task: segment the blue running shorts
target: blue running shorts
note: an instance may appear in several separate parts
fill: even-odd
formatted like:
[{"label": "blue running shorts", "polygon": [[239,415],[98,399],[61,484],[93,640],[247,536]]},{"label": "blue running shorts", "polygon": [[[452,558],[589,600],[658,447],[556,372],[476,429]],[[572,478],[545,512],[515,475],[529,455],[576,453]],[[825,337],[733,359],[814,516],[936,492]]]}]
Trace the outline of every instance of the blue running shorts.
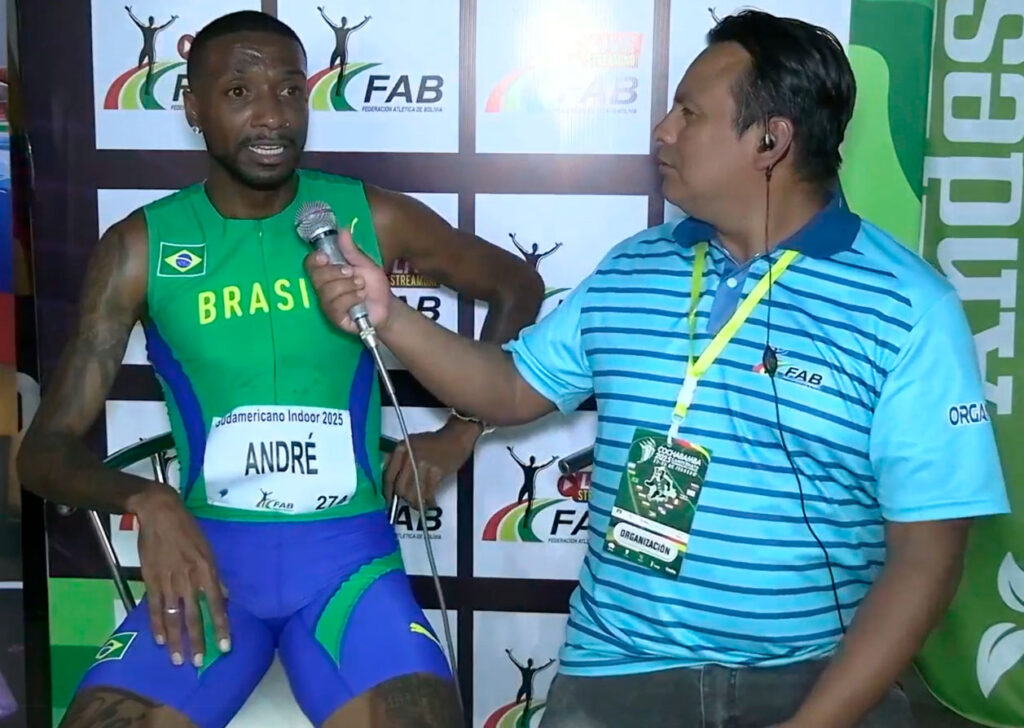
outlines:
[{"label": "blue running shorts", "polygon": [[452,673],[440,643],[415,599],[403,567],[396,536],[383,511],[343,519],[295,523],[240,522],[200,520],[229,594],[227,608],[232,640],[231,652],[220,654],[210,624],[206,624],[206,657],[202,669],[191,665],[186,645],[185,666],[172,665],[168,649],[155,643],[145,600],[125,618],[84,676],[78,691],[105,686],[128,691],[180,711],[201,728],[220,728],[229,722],[264,676],[277,649],[298,703],[311,722],[318,726],[352,698],[394,677],[424,672],[452,680]]}]

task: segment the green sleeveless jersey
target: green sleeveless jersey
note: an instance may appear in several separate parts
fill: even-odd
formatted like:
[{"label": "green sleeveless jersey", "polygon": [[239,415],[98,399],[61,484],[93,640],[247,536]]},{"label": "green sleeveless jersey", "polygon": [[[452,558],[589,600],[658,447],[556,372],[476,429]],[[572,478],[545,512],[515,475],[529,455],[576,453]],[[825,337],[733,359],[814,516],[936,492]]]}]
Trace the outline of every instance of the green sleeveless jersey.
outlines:
[{"label": "green sleeveless jersey", "polygon": [[143,207],[149,234],[148,312],[144,321],[149,356],[164,392],[179,461],[181,489],[187,508],[201,517],[250,521],[313,520],[355,515],[381,508],[380,395],[373,360],[357,336],[338,331],[323,315],[302,264],[309,250],[294,228],[295,211],[306,201],[323,201],[331,206],[341,227],[350,229],[359,248],[380,264],[381,254],[361,181],[300,169],[296,199],[281,213],[264,219],[226,219],[217,212],[200,183]]}]

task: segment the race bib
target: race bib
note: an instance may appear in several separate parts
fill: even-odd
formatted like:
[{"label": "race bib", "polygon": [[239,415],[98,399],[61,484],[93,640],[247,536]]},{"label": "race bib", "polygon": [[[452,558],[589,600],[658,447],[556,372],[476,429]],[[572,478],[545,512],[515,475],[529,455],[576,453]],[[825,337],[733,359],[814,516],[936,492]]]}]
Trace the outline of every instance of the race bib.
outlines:
[{"label": "race bib", "polygon": [[269,405],[237,408],[223,417],[213,419],[207,441],[204,470],[207,500],[211,505],[246,510],[304,514],[328,510],[344,504],[355,494],[357,479],[349,411],[328,408]]},{"label": "race bib", "polygon": [[636,429],[605,538],[605,550],[635,563],[656,575],[673,578],[679,575],[710,458],[710,452],[697,445],[680,440],[667,444],[665,435],[642,429]]}]

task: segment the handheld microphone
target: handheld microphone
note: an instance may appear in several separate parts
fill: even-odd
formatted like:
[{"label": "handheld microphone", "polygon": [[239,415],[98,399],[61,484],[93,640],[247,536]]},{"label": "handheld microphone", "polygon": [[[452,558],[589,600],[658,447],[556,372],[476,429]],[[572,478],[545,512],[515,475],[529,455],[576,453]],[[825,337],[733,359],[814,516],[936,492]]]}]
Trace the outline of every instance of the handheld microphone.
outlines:
[{"label": "handheld microphone", "polygon": [[[409,436],[408,428],[389,373],[381,357],[375,330],[369,320],[365,303],[359,302],[350,308],[348,314],[357,327],[361,339],[371,353],[381,379],[394,407],[409,459],[418,500],[421,523],[427,523],[420,477]],[[349,264],[339,247],[337,221],[329,204],[322,201],[312,201],[303,204],[296,213],[295,224],[298,235],[315,250],[324,253],[331,264],[340,265]],[[458,676],[458,665],[449,623],[447,610],[434,555],[431,540],[424,535],[424,543],[430,567],[431,574],[440,605],[446,645],[453,672]],[[390,523],[395,524],[398,507],[398,495],[394,494],[390,506]],[[460,706],[464,707],[459,681],[457,677],[454,684]]]},{"label": "handheld microphone", "polygon": [[[330,206],[322,201],[313,201],[302,204],[296,215],[295,224],[299,236],[314,249],[325,254],[330,263],[337,265],[349,264],[340,250],[336,218]],[[370,322],[365,304],[358,302],[349,309],[349,316],[358,328],[360,338],[372,349],[376,348],[376,333]]]}]

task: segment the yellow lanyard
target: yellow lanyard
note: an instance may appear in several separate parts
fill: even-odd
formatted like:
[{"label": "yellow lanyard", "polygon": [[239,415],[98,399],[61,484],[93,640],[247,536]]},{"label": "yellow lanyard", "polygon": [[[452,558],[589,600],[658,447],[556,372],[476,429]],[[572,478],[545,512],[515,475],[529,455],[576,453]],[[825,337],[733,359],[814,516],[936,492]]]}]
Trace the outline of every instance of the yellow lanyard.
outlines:
[{"label": "yellow lanyard", "polygon": [[725,347],[732,339],[757,305],[768,292],[769,283],[778,279],[798,255],[796,250],[786,250],[771,267],[770,274],[762,277],[698,358],[694,359],[696,328],[696,316],[702,291],[704,267],[708,245],[707,241],[697,244],[692,281],[689,314],[689,354],[686,375],[678,395],[673,413],[669,441],[676,439],[681,425],[693,400],[698,383]]}]

